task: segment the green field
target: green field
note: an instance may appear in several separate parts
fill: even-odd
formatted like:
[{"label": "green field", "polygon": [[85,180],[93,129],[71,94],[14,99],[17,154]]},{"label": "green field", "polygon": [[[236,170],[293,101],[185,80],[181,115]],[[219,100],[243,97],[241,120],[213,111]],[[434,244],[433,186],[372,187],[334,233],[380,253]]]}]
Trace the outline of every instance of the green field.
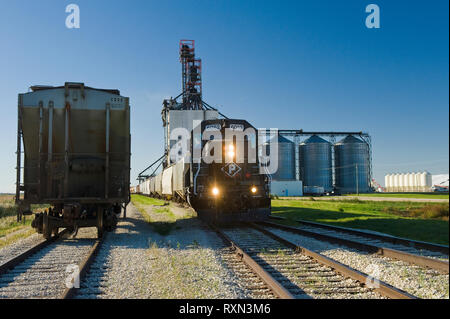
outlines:
[{"label": "green field", "polygon": [[428,199],[449,199],[449,194],[442,194],[434,193],[426,194],[418,193],[420,194],[402,193],[395,194],[391,193],[371,193],[367,194],[348,194],[344,196],[352,196],[373,197],[382,197],[403,198],[409,198]]},{"label": "green field", "polygon": [[6,195],[2,194],[0,197],[0,248],[10,244],[21,238],[26,237],[36,232],[30,227],[32,218],[26,219],[25,223],[17,222],[16,209],[13,195]]},{"label": "green field", "polygon": [[[32,216],[25,216],[21,222],[17,222],[17,210],[14,199],[14,195],[8,194],[0,194],[0,248],[10,244],[22,238],[28,237],[36,232],[31,226],[31,222],[34,217]],[[41,205],[31,205],[31,210],[36,213],[44,210],[50,206],[43,204]]]},{"label": "green field", "polygon": [[413,202],[364,201],[356,199],[325,201],[306,200],[272,200],[272,215],[286,217],[286,223],[295,225],[295,219],[301,219],[345,227],[372,230],[396,236],[448,245],[449,241],[449,205],[445,203],[435,203]]}]

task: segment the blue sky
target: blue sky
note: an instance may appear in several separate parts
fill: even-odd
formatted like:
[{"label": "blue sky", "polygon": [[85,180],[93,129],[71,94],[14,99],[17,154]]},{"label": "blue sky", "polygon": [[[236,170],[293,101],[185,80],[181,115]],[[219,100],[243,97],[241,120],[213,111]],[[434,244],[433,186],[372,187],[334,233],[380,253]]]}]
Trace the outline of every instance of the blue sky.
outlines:
[{"label": "blue sky", "polygon": [[[181,39],[196,39],[197,55],[203,59],[204,100],[230,117],[248,119],[255,127],[277,127],[286,129],[367,131],[372,135],[374,177],[383,184],[385,173],[427,170],[434,174],[448,173],[449,131],[449,10],[448,1],[245,1],[89,1],[84,0],[10,1],[0,0],[0,119],[1,171],[0,192],[14,191],[15,166],[17,94],[36,84],[61,85],[66,81],[78,81],[94,87],[120,89],[122,94],[130,97],[132,108],[132,177],[161,154],[163,133],[160,112],[162,99],[180,93],[181,82],[177,43]],[[71,3],[79,5],[81,13],[81,29],[70,30],[65,27],[65,6]],[[365,28],[365,8],[370,2],[380,6],[381,29]]]}]

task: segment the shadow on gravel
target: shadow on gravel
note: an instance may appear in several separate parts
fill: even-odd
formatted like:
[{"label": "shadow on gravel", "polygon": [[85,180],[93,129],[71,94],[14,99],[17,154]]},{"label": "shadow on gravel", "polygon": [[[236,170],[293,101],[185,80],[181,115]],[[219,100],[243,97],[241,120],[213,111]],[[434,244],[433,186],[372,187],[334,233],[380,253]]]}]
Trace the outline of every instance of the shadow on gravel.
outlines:
[{"label": "shadow on gravel", "polygon": [[174,228],[176,227],[177,223],[176,221],[172,222],[151,222],[148,224],[152,227],[154,231],[163,236],[169,235]]}]

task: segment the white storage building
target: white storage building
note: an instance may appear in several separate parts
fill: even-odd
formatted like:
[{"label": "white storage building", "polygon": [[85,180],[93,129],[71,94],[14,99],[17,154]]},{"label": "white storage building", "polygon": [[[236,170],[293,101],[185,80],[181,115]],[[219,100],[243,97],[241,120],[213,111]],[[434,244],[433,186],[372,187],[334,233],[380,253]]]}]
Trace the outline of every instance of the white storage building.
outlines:
[{"label": "white storage building", "polygon": [[271,184],[270,185],[270,193],[273,195],[285,197],[299,196],[303,196],[303,183],[302,181],[292,180],[280,181],[282,180],[272,180]]}]

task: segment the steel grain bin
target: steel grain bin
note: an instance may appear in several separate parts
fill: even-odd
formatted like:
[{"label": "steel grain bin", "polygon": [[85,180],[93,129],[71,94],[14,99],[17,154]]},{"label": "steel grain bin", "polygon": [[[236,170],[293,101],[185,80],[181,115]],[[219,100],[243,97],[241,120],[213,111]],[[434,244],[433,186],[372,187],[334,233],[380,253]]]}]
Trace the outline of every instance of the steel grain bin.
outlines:
[{"label": "steel grain bin", "polygon": [[[295,163],[295,144],[291,141],[279,135],[277,140],[271,139],[270,143],[278,142],[278,157],[277,155],[278,163],[278,168],[276,173],[272,174],[272,180],[296,180]],[[270,155],[270,150],[269,145],[266,144],[266,148],[267,150],[266,154]]]},{"label": "steel grain bin", "polygon": [[341,193],[353,193],[357,192],[364,193],[370,191],[369,174],[369,154],[368,145],[363,141],[351,135],[349,135],[334,145],[335,155],[336,190]]},{"label": "steel grain bin", "polygon": [[316,186],[323,187],[325,193],[332,191],[332,168],[331,147],[330,143],[317,135],[313,135],[299,145],[299,158],[300,178],[303,182],[303,186]]}]

